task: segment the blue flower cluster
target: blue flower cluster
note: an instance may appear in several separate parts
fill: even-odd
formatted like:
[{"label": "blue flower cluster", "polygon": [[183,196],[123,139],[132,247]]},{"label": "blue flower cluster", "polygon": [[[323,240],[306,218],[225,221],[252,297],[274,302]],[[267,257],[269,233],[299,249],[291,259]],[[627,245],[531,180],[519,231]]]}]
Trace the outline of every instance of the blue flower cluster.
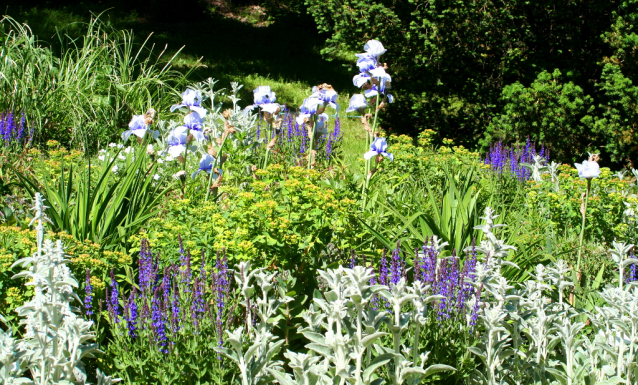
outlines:
[{"label": "blue flower cluster", "polygon": [[29,128],[27,124],[24,110],[19,118],[13,111],[7,111],[0,113],[0,137],[2,140],[3,147],[23,146],[32,141],[34,129],[33,125]]},{"label": "blue flower cluster", "polygon": [[[282,124],[280,130],[273,130],[271,134],[272,138],[266,138],[268,141],[273,139],[277,134],[281,137],[277,141],[282,144],[281,149],[293,154],[299,164],[306,154],[310,143],[309,135],[303,124],[297,121],[297,114],[282,104],[280,108],[282,116]],[[337,115],[334,120],[334,128],[329,130],[327,120],[322,122],[323,117],[318,117],[318,126],[323,131],[317,131],[317,137],[314,146],[318,151],[318,155],[329,161],[333,155],[336,147],[342,140],[341,122]],[[258,120],[257,139],[263,135],[264,131],[260,130],[262,121]]]},{"label": "blue flower cluster", "polygon": [[199,272],[193,273],[190,251],[184,248],[180,238],[180,264],[167,264],[163,266],[160,262],[159,253],[153,254],[146,240],[142,240],[139,256],[138,282],[139,292],[134,286],[127,297],[122,295],[113,273],[107,295],[107,308],[110,322],[114,324],[125,324],[128,337],[133,340],[139,339],[140,332],[144,331],[151,336],[158,351],[169,354],[175,336],[182,330],[191,333],[199,333],[203,320],[210,320],[219,337],[219,345],[222,345],[224,318],[231,284],[225,251],[217,254],[217,259],[212,269],[208,270],[203,252]]},{"label": "blue flower cluster", "polygon": [[542,145],[539,151],[536,150],[536,145],[529,140],[528,138],[524,147],[518,145],[509,147],[500,142],[492,144],[489,151],[484,159],[484,163],[491,166],[494,171],[500,174],[507,173],[521,181],[527,181],[531,176],[531,171],[521,163],[533,163],[533,156],[539,154],[545,161],[549,161],[549,150]]},{"label": "blue flower cluster", "polygon": [[[477,252],[473,241],[471,248],[467,250],[463,262],[454,251],[450,257],[441,257],[439,252],[434,245],[433,238],[428,238],[422,248],[415,250],[412,277],[430,287],[426,295],[439,295],[444,297],[432,305],[438,316],[439,320],[465,316],[465,312],[471,312],[469,316],[470,320],[475,323],[480,309],[480,289],[476,289],[474,283],[476,279]],[[380,260],[377,273],[370,281],[370,285],[379,284],[388,286],[398,283],[401,278],[408,280],[406,261],[400,248],[400,244],[396,246],[389,262],[385,249]],[[390,306],[383,298],[375,297],[373,301],[373,307],[377,309],[381,300],[386,308]],[[356,265],[356,259],[353,253],[350,262],[351,268]],[[473,298],[477,299],[472,307],[468,309],[468,302]]]}]

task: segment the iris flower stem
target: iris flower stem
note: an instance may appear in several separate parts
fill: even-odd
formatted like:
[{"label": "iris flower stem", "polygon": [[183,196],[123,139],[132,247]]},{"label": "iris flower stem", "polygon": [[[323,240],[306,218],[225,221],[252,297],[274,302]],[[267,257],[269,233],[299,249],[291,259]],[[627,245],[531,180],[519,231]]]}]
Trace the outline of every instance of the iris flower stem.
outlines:
[{"label": "iris flower stem", "polygon": [[[187,140],[184,152],[183,163],[183,167],[184,173],[186,169],[186,165],[188,150],[188,142]],[[186,175],[184,175],[184,177],[181,181],[181,186],[182,194],[181,199],[184,199],[185,197],[185,189],[186,179]]]},{"label": "iris flower stem", "polygon": [[584,236],[586,223],[586,215],[588,202],[588,198],[590,193],[591,185],[591,178],[587,178],[587,186],[584,203],[584,210],[583,210],[581,230],[579,240],[579,248],[577,260],[576,271],[577,275],[580,271],[581,259],[582,253]]},{"label": "iris flower stem", "polygon": [[212,182],[215,168],[217,167],[218,159],[220,159],[222,154],[222,151],[228,135],[226,135],[223,139],[219,149],[218,156],[214,157],[214,161],[211,168],[211,172],[209,175],[207,186],[206,194],[205,198],[205,202],[207,202],[210,194],[210,189]]},{"label": "iris flower stem", "polygon": [[[370,181],[371,177],[371,164],[372,158],[367,160],[366,159],[365,175],[365,179],[364,186],[362,191],[362,195],[363,201],[362,208],[365,209],[367,202],[367,195]],[[376,99],[376,104],[374,117],[372,126],[371,131],[368,136],[369,140],[368,147],[366,148],[370,148],[371,144],[373,143],[377,125],[377,120],[379,109],[379,100],[380,94],[377,94]]]},{"label": "iris flower stem", "polygon": [[313,123],[310,135],[310,143],[308,157],[308,169],[311,169],[312,165],[312,153],[314,149],[314,138],[316,123],[316,115],[313,115]]},{"label": "iris flower stem", "polygon": [[266,150],[263,168],[265,170],[267,166],[268,162],[269,153],[270,151],[269,146],[270,142],[272,139],[272,125],[268,123],[267,126],[268,137],[267,139],[266,146]]}]

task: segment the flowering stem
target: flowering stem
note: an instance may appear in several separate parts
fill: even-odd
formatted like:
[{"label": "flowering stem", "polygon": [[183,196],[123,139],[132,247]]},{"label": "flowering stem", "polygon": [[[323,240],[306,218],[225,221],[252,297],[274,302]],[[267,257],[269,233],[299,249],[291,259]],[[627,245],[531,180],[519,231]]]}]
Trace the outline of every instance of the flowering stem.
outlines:
[{"label": "flowering stem", "polygon": [[580,235],[579,240],[579,248],[577,260],[576,272],[579,273],[580,271],[581,258],[582,254],[584,235],[585,231],[586,219],[586,213],[587,209],[588,201],[591,185],[591,178],[587,178],[587,186],[584,203],[582,215],[582,222]]},{"label": "flowering stem", "polygon": [[210,189],[212,182],[214,173],[218,163],[218,159],[220,159],[225,142],[228,136],[224,136],[218,152],[217,157],[214,157],[214,161],[211,168],[211,172],[209,175],[206,192],[205,201],[205,203],[208,199],[210,194]]},{"label": "flowering stem", "polygon": [[[370,180],[372,175],[371,172],[371,164],[372,158],[367,160],[366,159],[365,176],[365,180],[362,192],[363,203],[362,208],[365,209],[367,201],[367,194]],[[371,128],[371,132],[369,134],[369,140],[368,147],[369,149],[374,140],[376,130],[378,113],[379,111],[379,100],[380,94],[377,94],[376,99],[376,104],[374,117],[373,124]]]},{"label": "flowering stem", "polygon": [[314,147],[314,138],[316,122],[316,116],[313,116],[313,122],[310,134],[310,143],[308,156],[308,160],[307,164],[309,170],[312,166],[312,159]]},{"label": "flowering stem", "polygon": [[[185,173],[186,167],[187,156],[188,150],[188,142],[187,140],[184,152],[183,163],[183,169]],[[185,195],[185,191],[186,177],[184,176],[181,181],[181,191],[182,189],[181,199],[184,199]]]},{"label": "flowering stem", "polygon": [[266,150],[263,168],[265,170],[267,166],[270,149],[270,142],[272,139],[272,128],[271,130],[272,125],[268,122],[267,127],[268,137],[266,143]]}]

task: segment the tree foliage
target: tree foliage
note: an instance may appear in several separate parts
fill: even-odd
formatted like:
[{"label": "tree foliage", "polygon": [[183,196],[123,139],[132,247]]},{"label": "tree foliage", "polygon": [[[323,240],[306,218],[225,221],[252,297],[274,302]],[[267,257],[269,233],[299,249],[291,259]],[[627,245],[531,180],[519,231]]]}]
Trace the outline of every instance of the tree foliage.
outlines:
[{"label": "tree foliage", "polygon": [[[433,128],[443,137],[454,138],[459,143],[472,145],[502,138],[520,140],[529,136],[548,143],[564,161],[583,156],[586,150],[601,150],[608,160],[638,159],[630,144],[636,118],[632,80],[638,73],[637,49],[638,37],[633,30],[638,13],[637,0],[603,2],[588,0],[543,0],[534,2],[526,0],[403,0],[305,0],[309,12],[314,18],[320,31],[330,34],[323,52],[327,56],[360,50],[366,40],[372,38],[381,40],[389,51],[385,57],[393,75],[393,86],[401,92],[387,124],[396,131],[411,132]],[[532,100],[539,101],[535,106],[524,105]],[[610,131],[623,133],[609,136]]]}]

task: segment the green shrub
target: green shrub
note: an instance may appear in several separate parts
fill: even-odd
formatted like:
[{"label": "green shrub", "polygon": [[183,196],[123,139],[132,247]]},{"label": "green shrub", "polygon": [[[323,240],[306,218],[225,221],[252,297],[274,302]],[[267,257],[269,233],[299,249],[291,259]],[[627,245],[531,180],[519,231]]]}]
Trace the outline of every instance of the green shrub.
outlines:
[{"label": "green shrub", "polygon": [[594,110],[592,98],[584,93],[583,89],[570,81],[563,83],[561,72],[556,70],[551,74],[546,71],[541,72],[533,83],[528,88],[517,82],[507,86],[503,89],[502,98],[505,103],[502,114],[496,116],[488,128],[483,142],[484,146],[500,140],[506,143],[524,142],[528,138],[533,142],[545,144],[551,151],[552,159],[574,159],[585,152],[592,136],[593,117],[589,114]]},{"label": "green shrub", "polygon": [[220,250],[225,248],[231,265],[243,260],[251,260],[254,265],[291,270],[301,273],[305,270],[322,266],[321,254],[327,250],[330,243],[342,250],[349,250],[353,219],[352,211],[356,202],[348,191],[338,191],[321,182],[325,176],[314,170],[307,170],[301,167],[284,168],[281,164],[270,164],[266,170],[255,171],[257,179],[241,188],[224,186],[220,188],[221,199],[216,202],[191,201],[187,199],[169,201],[163,214],[149,220],[143,232],[131,238],[134,249],[138,247],[141,239],[146,237],[154,249],[162,250],[162,258],[174,262],[178,257],[175,241],[179,234],[196,261],[202,250]]}]

